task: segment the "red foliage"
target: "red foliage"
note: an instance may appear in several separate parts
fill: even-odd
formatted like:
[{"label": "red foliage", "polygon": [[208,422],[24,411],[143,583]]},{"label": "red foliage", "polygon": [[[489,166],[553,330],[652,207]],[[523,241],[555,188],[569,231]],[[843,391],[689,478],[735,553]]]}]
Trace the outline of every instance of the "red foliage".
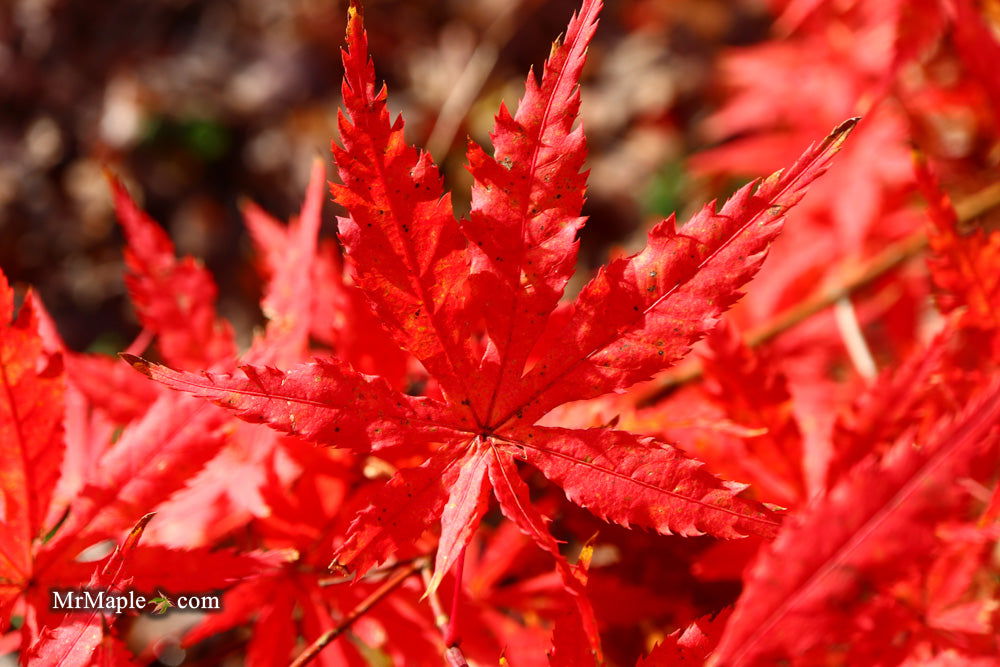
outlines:
[{"label": "red foliage", "polygon": [[[359,7],[349,9],[339,144],[333,144],[341,252],[319,238],[326,169],[316,161],[301,211],[286,227],[250,202],[242,208],[267,282],[260,306],[268,325],[240,352],[231,325],[217,314],[214,279],[194,258],[177,258],[169,238],[111,178],[116,211],[126,234],[127,286],[144,333],[121,357],[153,382],[106,358],[66,350],[38,299],[29,292],[15,317],[14,291],[0,272],[0,625],[27,664],[89,665],[153,660],[158,645],[142,643],[140,615],[53,610],[51,591],[84,588],[174,594],[222,592],[223,608],[190,624],[181,646],[210,662],[238,653],[251,665],[296,664],[360,665],[386,658],[397,664],[715,664],[989,664],[999,651],[995,547],[1000,536],[1000,325],[1000,232],[966,227],[990,207],[954,205],[945,190],[971,190],[987,178],[980,153],[943,152],[930,121],[964,99],[976,135],[995,144],[998,85],[983,55],[999,48],[978,10],[967,0],[871,3],[774,0],[786,38],[729,54],[724,70],[735,93],[708,125],[723,144],[699,156],[696,168],[716,174],[786,168],[739,188],[721,207],[711,202],[680,226],[672,216],[650,228],[645,249],[604,265],[571,297],[587,177],[578,85],[602,2],[585,0],[537,78],[530,73],[515,114],[500,106],[489,150],[469,141],[472,212],[458,220],[431,156],[405,143],[403,119],[389,116],[387,89],[378,86]],[[817,267],[810,259],[818,246],[830,247],[836,261]],[[945,82],[933,78],[943,60],[960,73]],[[904,266],[927,246],[926,272]],[[705,337],[698,355],[672,370]]]}]

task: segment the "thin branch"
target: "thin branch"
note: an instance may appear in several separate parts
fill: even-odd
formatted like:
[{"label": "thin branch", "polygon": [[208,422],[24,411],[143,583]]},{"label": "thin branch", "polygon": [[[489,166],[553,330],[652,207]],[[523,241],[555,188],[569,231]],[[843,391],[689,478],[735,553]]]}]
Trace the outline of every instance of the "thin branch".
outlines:
[{"label": "thin branch", "polygon": [[[444,612],[437,590],[433,590],[426,594],[434,616],[435,622],[443,637],[447,638],[450,631],[451,623],[449,615]],[[446,663],[449,667],[467,667],[467,662],[461,649],[457,646],[447,645],[444,655]],[[430,561],[427,560],[421,570],[421,574],[425,588],[429,588],[431,577]],[[455,616],[455,609],[453,609],[451,618]],[[463,560],[465,552],[463,548],[462,556]],[[445,639],[446,645],[449,640]]]},{"label": "thin branch", "polygon": [[501,49],[518,27],[518,21],[525,20],[536,4],[538,0],[513,0],[505,4],[486,31],[481,41],[469,58],[465,66],[442,105],[426,144],[427,151],[438,160],[442,160],[451,146],[458,130],[494,68]]},{"label": "thin branch", "polygon": [[446,649],[445,656],[446,662],[449,667],[468,667],[468,663],[461,650],[458,646],[453,646]]},{"label": "thin branch", "polygon": [[844,297],[836,302],[834,306],[835,319],[850,360],[858,374],[870,382],[876,377],[878,372],[876,363],[868,345],[850,297]]},{"label": "thin branch", "polygon": [[419,571],[423,564],[423,560],[415,560],[398,570],[391,576],[378,588],[341,619],[337,626],[323,633],[297,657],[291,662],[290,667],[302,667],[312,661],[321,651],[325,647],[346,631],[357,620],[403,583],[413,574]]},{"label": "thin branch", "polygon": [[[762,345],[872,283],[884,275],[922,253],[927,248],[928,240],[925,232],[921,230],[887,247],[864,266],[852,274],[842,283],[833,287],[822,288],[810,298],[786,310],[764,325],[750,332],[745,339],[750,346]],[[675,369],[659,382],[637,392],[635,401],[638,406],[649,406],[664,398],[680,386],[699,379],[704,371],[696,360],[691,360]],[[966,222],[1000,206],[1000,182],[985,187],[956,203],[955,207],[960,222]]]},{"label": "thin branch", "polygon": [[885,274],[920,254],[927,247],[927,239],[924,232],[920,231],[888,247],[880,253],[869,263],[839,285],[821,290],[811,298],[783,312],[773,321],[749,333],[748,340],[750,345],[757,346],[770,341],[779,335],[832,306],[838,301],[869,285]]},{"label": "thin branch", "polygon": [[[412,558],[395,562],[391,565],[379,568],[374,568],[368,571],[364,578],[365,581],[370,582],[378,581],[390,575],[401,568],[410,564],[416,561],[426,561],[427,556],[419,556]],[[317,580],[317,585],[321,587],[326,587],[354,582],[357,578],[353,576],[335,576]]]},{"label": "thin branch", "polygon": [[[444,612],[436,589],[427,595],[428,599],[434,618],[435,623],[439,630],[444,634],[448,625],[449,619],[448,614]],[[428,560],[421,569],[421,574],[425,589],[429,589],[431,578],[431,574],[430,561]]]}]

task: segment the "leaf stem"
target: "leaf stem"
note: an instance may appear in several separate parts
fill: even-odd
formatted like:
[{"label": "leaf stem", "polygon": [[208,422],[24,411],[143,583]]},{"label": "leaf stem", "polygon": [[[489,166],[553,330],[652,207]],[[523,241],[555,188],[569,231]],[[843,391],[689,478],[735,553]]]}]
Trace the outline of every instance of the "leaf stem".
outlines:
[{"label": "leaf stem", "polygon": [[[365,581],[373,582],[384,578],[399,570],[399,569],[416,561],[423,563],[427,561],[427,556],[419,556],[414,558],[397,561],[391,565],[379,568],[374,568],[368,571],[364,576]],[[355,576],[335,576],[317,580],[317,585],[321,587],[326,587],[338,585],[355,581]]]},{"label": "leaf stem", "polygon": [[[453,630],[451,619],[458,617],[456,608],[457,596],[453,594],[453,607],[451,615],[444,612],[437,590],[427,592],[428,600],[434,615],[435,623],[445,639],[447,646],[444,655],[446,664],[450,667],[469,667],[463,653],[457,644],[457,637],[454,645],[449,644],[448,636]],[[425,587],[429,587],[431,579],[430,562],[428,559],[423,565],[421,571]],[[465,550],[463,549],[459,558],[464,572],[464,562]],[[459,580],[456,591],[460,590],[461,584]]]},{"label": "leaf stem", "polygon": [[366,598],[356,606],[341,620],[337,626],[323,633],[298,656],[290,663],[290,667],[302,667],[317,657],[321,650],[342,634],[355,622],[379,602],[397,588],[409,577],[420,570],[423,565],[423,561],[415,560],[398,570]]},{"label": "leaf stem", "polygon": [[468,667],[468,663],[461,650],[458,646],[452,646],[447,649],[445,653],[446,661],[449,667]]},{"label": "leaf stem", "polygon": [[866,341],[850,297],[846,296],[838,300],[834,307],[835,320],[849,358],[858,374],[868,382],[872,382],[878,374],[877,365]]},{"label": "leaf stem", "polygon": [[463,547],[456,561],[454,568],[454,586],[451,609],[449,616],[449,620],[444,639],[447,647],[457,647],[460,642],[460,638],[458,630],[458,609],[461,597],[466,551],[467,547]]},{"label": "leaf stem", "polygon": [[[782,312],[769,322],[747,334],[747,343],[753,347],[766,343],[859,290],[923,252],[928,244],[926,233],[921,230],[889,246],[837,287],[820,289],[813,296]],[[680,386],[699,379],[704,372],[697,360],[692,360],[680,366],[657,382],[635,392],[635,403],[642,407],[653,405],[667,396]],[[955,207],[960,221],[966,222],[1000,206],[1000,184],[992,184],[960,200]]]},{"label": "leaf stem", "polygon": [[[443,637],[448,625],[449,617],[442,607],[437,589],[432,591],[428,590],[427,597],[433,613],[435,624],[441,632]],[[430,568],[430,561],[426,561],[421,570],[421,574],[425,589],[429,589],[432,576]]]}]

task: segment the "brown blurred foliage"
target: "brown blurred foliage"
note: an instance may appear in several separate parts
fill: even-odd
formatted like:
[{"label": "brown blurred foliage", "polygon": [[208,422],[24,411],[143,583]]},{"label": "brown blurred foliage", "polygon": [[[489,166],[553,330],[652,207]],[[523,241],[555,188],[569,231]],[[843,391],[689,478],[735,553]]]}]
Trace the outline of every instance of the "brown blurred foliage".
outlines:
[{"label": "brown blurred foliage", "polygon": [[[259,321],[257,277],[246,260],[250,248],[238,212],[239,197],[248,196],[283,218],[297,209],[312,154],[328,155],[329,140],[335,138],[345,0],[9,0],[0,6],[0,264],[15,283],[37,287],[71,348],[119,349],[138,331],[122,283],[121,235],[115,224],[101,167],[106,166],[124,178],[152,215],[170,231],[180,251],[202,257],[220,282],[220,311],[235,323],[244,339]],[[648,221],[703,197],[685,175],[684,158],[705,144],[695,128],[712,109],[710,94],[717,56],[722,48],[764,39],[770,26],[764,6],[752,0],[608,0],[585,76],[583,118],[591,144],[589,216],[581,262],[594,267],[619,248],[635,248]],[[515,105],[529,66],[539,67],[576,4],[575,0],[370,0],[365,6],[377,73],[389,83],[391,106],[404,113],[411,142],[427,146],[443,168],[460,213],[466,206],[465,136],[485,144],[499,101]],[[325,234],[334,233],[334,206],[329,205]]]}]

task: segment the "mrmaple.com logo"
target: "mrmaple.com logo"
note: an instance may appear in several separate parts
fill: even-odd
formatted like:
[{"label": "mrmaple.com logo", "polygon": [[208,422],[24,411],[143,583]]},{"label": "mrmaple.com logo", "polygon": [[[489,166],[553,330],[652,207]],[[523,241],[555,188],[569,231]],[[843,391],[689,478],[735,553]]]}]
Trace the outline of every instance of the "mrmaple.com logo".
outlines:
[{"label": "mrmaple.com logo", "polygon": [[51,590],[51,609],[58,611],[101,611],[118,614],[128,611],[132,611],[161,614],[172,608],[180,610],[215,611],[221,610],[221,596],[216,594],[196,595],[179,595],[171,598],[159,591],[157,596],[147,597],[132,590],[117,592],[112,592],[104,590],[80,588],[82,589]]}]

